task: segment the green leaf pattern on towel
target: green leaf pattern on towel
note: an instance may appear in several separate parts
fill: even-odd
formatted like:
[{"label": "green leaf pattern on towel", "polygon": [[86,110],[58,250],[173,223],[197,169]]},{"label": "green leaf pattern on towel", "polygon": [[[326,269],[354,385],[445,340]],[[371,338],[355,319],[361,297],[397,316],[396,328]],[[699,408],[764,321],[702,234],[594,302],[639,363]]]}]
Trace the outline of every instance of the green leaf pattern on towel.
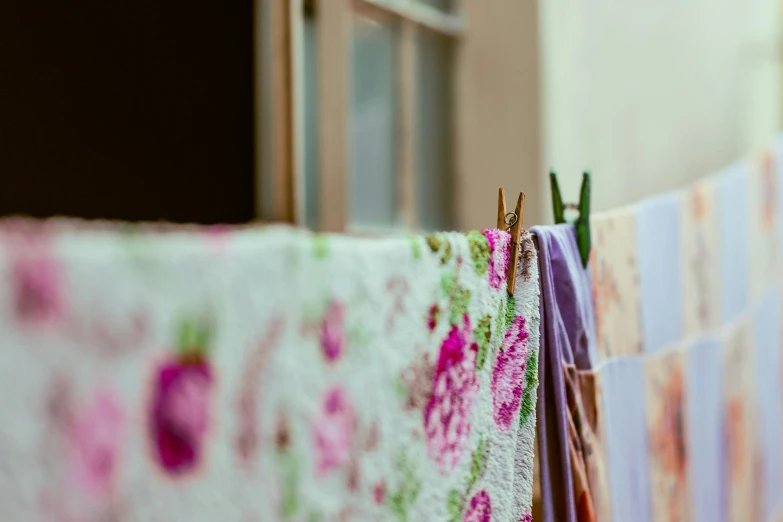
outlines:
[{"label": "green leaf pattern on towel", "polygon": [[474,336],[479,348],[476,367],[477,371],[481,371],[489,354],[491,339],[491,328],[492,320],[491,316],[487,315],[480,320],[475,329]]},{"label": "green leaf pattern on towel", "polygon": [[450,324],[455,325],[461,323],[464,316],[467,313],[470,302],[471,294],[470,290],[461,286],[458,282],[456,276],[453,272],[445,272],[441,279],[441,290],[447,299],[450,308],[449,317]]},{"label": "green leaf pattern on towel", "polygon": [[489,242],[486,236],[479,231],[471,231],[467,233],[467,238],[474,267],[477,275],[481,276],[487,273],[490,259],[490,251]]},{"label": "green leaf pattern on towel", "polygon": [[421,489],[421,483],[416,476],[415,471],[406,452],[402,452],[398,460],[399,486],[389,496],[389,507],[395,518],[401,522],[408,522],[411,507],[415,504]]},{"label": "green leaf pattern on towel", "polygon": [[449,515],[449,522],[458,522],[463,519],[463,515],[475,486],[483,477],[486,470],[489,453],[489,446],[484,437],[480,437],[476,448],[472,454],[470,472],[466,485],[462,491],[455,489],[450,490],[447,499],[447,511]]},{"label": "green leaf pattern on towel", "polygon": [[447,235],[442,233],[440,234],[435,234],[427,236],[426,240],[431,252],[440,254],[440,260],[443,265],[448,264],[452,259],[453,247]]}]

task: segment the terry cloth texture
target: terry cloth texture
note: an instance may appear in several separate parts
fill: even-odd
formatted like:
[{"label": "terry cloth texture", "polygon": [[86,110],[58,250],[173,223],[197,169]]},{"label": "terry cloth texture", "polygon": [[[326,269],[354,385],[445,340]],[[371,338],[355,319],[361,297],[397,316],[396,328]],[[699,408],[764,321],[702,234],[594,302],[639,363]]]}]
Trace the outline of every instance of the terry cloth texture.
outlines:
[{"label": "terry cloth texture", "polygon": [[536,253],[529,234],[524,232],[514,295],[508,297],[505,283],[510,251],[510,234],[496,230],[378,239],[315,235],[285,228],[251,229],[131,226],[10,220],[0,224],[0,343],[3,359],[0,380],[6,392],[0,402],[0,508],[3,520],[25,521],[335,521],[530,521],[539,339],[539,286]]}]

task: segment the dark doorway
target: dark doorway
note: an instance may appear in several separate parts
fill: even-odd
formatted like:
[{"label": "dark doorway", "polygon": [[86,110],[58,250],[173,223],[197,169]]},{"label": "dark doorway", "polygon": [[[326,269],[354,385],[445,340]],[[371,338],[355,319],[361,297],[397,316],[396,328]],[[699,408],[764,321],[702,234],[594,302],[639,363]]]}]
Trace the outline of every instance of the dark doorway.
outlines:
[{"label": "dark doorway", "polygon": [[23,214],[40,217],[63,215],[91,218],[211,223],[249,221],[254,217],[252,25],[252,0],[217,1],[213,0],[82,0],[78,2],[7,0],[0,2],[0,215]]}]

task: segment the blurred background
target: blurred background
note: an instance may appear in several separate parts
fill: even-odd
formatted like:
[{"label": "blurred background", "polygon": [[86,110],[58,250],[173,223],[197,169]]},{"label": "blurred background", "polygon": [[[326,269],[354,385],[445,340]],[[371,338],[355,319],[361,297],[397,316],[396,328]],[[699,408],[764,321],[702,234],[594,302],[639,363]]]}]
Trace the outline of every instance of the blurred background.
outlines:
[{"label": "blurred background", "polygon": [[605,210],[684,185],[770,143],[781,124],[781,8],[779,0],[595,1],[578,0],[241,0],[32,2],[5,0],[0,8],[0,213],[205,223],[279,220],[322,230],[350,232],[488,227],[494,224],[497,188],[528,193],[524,225],[551,222],[548,168],[557,168],[566,199],[576,200],[582,168],[593,170],[593,211]]}]

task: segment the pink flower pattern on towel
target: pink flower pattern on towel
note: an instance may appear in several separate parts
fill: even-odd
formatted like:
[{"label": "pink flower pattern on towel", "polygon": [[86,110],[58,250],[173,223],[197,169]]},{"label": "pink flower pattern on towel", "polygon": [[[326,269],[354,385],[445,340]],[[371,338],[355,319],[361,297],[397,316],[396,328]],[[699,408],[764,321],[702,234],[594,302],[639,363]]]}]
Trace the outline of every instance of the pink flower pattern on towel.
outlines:
[{"label": "pink flower pattern on towel", "polygon": [[41,234],[23,240],[12,235],[8,245],[11,251],[10,268],[10,281],[13,298],[13,308],[18,322],[28,325],[38,325],[54,321],[63,314],[63,301],[64,301],[61,264],[54,252],[49,239]]},{"label": "pink flower pattern on towel", "polygon": [[121,404],[114,393],[108,390],[99,392],[83,410],[77,411],[69,424],[68,436],[71,476],[87,495],[103,498],[110,494],[119,468],[123,447],[125,441],[126,417]]},{"label": "pink flower pattern on towel", "polygon": [[490,497],[486,490],[482,489],[471,498],[470,503],[463,518],[463,522],[491,522],[492,518],[492,507]]},{"label": "pink flower pattern on towel", "polygon": [[322,320],[320,338],[321,346],[324,355],[329,362],[333,363],[337,361],[343,353],[345,344],[345,305],[341,302],[336,300],[329,303]]},{"label": "pink flower pattern on towel", "polygon": [[502,431],[507,431],[517,418],[525,385],[525,375],[527,355],[527,342],[529,334],[526,328],[524,316],[517,316],[506,331],[502,349],[498,355],[496,364],[492,375],[491,384],[493,396],[493,413],[495,422]]},{"label": "pink flower pattern on towel", "polygon": [[478,347],[471,337],[471,326],[467,315],[464,315],[463,324],[453,326],[441,347],[433,382],[432,395],[425,409],[424,422],[428,445],[428,455],[439,464],[440,472],[444,474],[452,471],[462,459],[471,429],[470,419],[475,399],[479,389],[478,381],[475,374],[476,358]]},{"label": "pink flower pattern on towel", "polygon": [[332,470],[346,465],[350,460],[356,429],[356,416],[354,408],[345,391],[339,387],[334,387],[326,392],[320,414],[315,423],[313,437],[316,454],[316,471],[319,476],[323,476]]},{"label": "pink flower pattern on towel", "polygon": [[490,286],[496,290],[501,288],[506,281],[510,259],[510,248],[511,238],[508,232],[495,229],[488,229],[483,231],[488,241],[490,249],[490,256],[488,268],[488,274]]},{"label": "pink flower pattern on towel", "polygon": [[176,476],[187,473],[196,468],[202,459],[204,441],[210,424],[209,403],[213,380],[212,370],[205,360],[185,361],[171,360],[159,367],[152,409],[151,428],[156,460],[167,473]]}]

